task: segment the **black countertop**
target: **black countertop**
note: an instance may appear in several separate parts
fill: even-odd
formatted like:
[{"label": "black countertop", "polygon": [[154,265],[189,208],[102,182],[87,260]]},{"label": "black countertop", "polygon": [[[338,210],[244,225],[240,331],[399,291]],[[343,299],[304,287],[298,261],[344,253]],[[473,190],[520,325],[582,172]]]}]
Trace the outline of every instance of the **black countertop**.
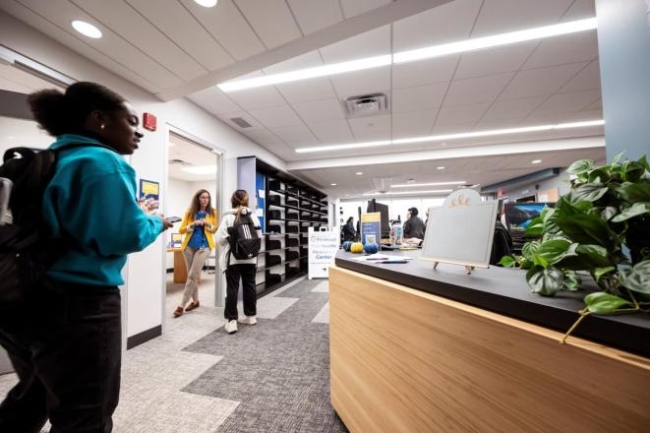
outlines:
[{"label": "black countertop", "polygon": [[[439,263],[435,271],[432,262],[419,259],[421,251],[403,251],[381,252],[393,256],[405,256],[413,258],[405,264],[382,264],[353,260],[361,255],[338,251],[335,260],[336,266],[474,306],[565,333],[579,317],[578,310],[584,308],[583,298],[587,292],[562,292],[554,297],[542,297],[531,292],[525,279],[525,271],[495,267],[487,269],[475,269],[468,276],[463,266]],[[573,331],[572,335],[650,358],[650,316],[643,314],[627,314],[616,316],[589,316]]]}]

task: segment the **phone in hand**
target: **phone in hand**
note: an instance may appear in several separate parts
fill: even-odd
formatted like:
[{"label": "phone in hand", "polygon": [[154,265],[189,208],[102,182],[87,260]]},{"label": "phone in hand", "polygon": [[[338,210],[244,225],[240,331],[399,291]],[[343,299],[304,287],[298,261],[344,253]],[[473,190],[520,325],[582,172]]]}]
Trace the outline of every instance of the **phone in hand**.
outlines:
[{"label": "phone in hand", "polygon": [[165,218],[168,222],[173,223],[179,222],[183,219],[177,216],[172,216],[170,217]]}]

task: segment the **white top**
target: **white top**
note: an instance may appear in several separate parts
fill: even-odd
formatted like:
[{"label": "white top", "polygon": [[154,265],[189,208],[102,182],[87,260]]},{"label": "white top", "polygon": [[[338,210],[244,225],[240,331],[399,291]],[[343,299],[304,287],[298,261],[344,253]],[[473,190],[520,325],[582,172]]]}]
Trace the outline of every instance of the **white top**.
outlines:
[{"label": "white top", "polygon": [[[225,271],[229,252],[230,252],[229,237],[228,228],[233,226],[236,218],[237,209],[232,209],[225,212],[216,234],[216,238],[220,251],[220,268]],[[261,229],[259,220],[253,211],[248,208],[244,207],[241,210],[242,215],[249,214],[254,224],[258,228],[257,233],[261,239]],[[233,256],[230,257],[230,264],[257,264],[257,258],[238,260]]]}]

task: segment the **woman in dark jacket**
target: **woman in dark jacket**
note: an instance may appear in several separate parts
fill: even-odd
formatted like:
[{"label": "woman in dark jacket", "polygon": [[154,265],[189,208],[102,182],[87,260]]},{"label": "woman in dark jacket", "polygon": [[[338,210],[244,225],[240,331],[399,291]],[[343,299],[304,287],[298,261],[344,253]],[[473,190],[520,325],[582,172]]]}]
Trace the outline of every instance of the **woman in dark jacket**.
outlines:
[{"label": "woman in dark jacket", "polygon": [[342,228],[343,236],[343,241],[354,241],[355,239],[356,233],[353,220],[353,217],[349,217],[346,223]]}]

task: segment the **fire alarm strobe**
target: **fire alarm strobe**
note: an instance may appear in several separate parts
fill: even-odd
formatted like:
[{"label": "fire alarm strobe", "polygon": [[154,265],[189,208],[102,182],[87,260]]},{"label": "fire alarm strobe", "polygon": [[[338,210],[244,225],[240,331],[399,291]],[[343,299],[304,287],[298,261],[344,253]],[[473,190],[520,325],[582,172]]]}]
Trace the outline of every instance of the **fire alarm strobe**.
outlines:
[{"label": "fire alarm strobe", "polygon": [[156,131],[157,127],[157,119],[153,114],[149,113],[144,113],[143,116],[143,127],[148,130],[152,131]]}]

